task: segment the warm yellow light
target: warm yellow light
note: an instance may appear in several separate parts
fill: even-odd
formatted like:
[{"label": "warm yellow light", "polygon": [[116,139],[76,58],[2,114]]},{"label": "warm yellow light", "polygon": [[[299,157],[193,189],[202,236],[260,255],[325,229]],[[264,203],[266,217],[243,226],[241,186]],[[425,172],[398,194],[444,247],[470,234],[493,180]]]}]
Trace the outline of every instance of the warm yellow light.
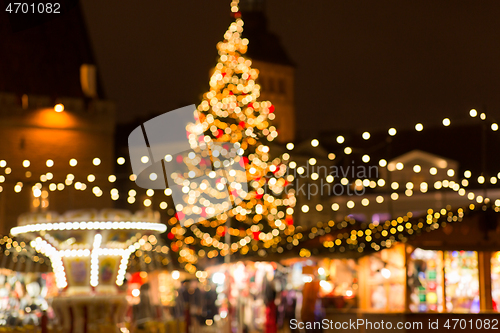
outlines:
[{"label": "warm yellow light", "polygon": [[311,144],[313,147],[317,147],[319,145],[319,141],[317,139],[313,139],[311,142]]},{"label": "warm yellow light", "polygon": [[57,103],[54,107],[54,109],[56,112],[60,112],[64,111],[64,105],[60,103],[58,105]]},{"label": "warm yellow light", "polygon": [[444,118],[442,122],[444,126],[449,126],[451,123],[450,119],[448,118]]},{"label": "warm yellow light", "polygon": [[75,166],[76,166],[78,162],[77,161],[76,159],[71,159],[69,162],[70,166],[74,167]]},{"label": "warm yellow light", "polygon": [[100,165],[101,161],[99,158],[94,158],[93,161],[93,165],[97,166]]},{"label": "warm yellow light", "polygon": [[475,109],[471,109],[470,112],[469,111],[471,117],[476,117],[477,115],[477,111]]},{"label": "warm yellow light", "polygon": [[391,128],[388,130],[388,134],[391,136],[395,136],[397,132],[395,128]]},{"label": "warm yellow light", "polygon": [[491,128],[493,131],[497,131],[499,127],[497,123],[493,123],[491,124]]},{"label": "warm yellow light", "polygon": [[362,138],[365,140],[368,140],[370,138],[370,134],[369,132],[365,132],[362,134]]},{"label": "warm yellow light", "polygon": [[415,126],[416,131],[422,131],[423,129],[423,125],[421,123],[417,123]]},{"label": "warm yellow light", "polygon": [[22,164],[23,164],[23,167],[28,168],[30,165],[30,161],[28,160],[24,160]]},{"label": "warm yellow light", "polygon": [[343,136],[338,136],[336,140],[339,144],[342,144],[345,140]]}]

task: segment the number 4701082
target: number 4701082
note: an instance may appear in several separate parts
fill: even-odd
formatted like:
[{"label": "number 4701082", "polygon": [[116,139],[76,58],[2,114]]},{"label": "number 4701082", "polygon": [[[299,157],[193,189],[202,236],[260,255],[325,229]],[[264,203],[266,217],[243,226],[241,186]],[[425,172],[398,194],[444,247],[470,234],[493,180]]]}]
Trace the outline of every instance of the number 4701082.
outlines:
[{"label": "number 4701082", "polygon": [[472,319],[468,320],[464,319],[447,319],[444,325],[444,328],[454,330],[464,329],[479,330],[499,330],[499,319],[491,319],[485,318],[483,319],[475,319],[477,320]]},{"label": "number 4701082", "polygon": [[60,14],[61,7],[60,3],[41,3],[43,2],[37,3],[19,3],[9,2],[6,7],[6,11],[10,14],[22,14],[20,13],[26,14],[30,13],[31,14]]}]

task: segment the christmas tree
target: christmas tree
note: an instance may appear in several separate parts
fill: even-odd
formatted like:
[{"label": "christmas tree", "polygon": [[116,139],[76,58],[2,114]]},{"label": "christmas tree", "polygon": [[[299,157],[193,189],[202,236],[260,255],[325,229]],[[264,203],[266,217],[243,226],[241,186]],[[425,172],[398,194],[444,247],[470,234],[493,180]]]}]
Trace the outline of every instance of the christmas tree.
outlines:
[{"label": "christmas tree", "polygon": [[[295,198],[293,190],[286,191],[290,179],[286,180],[288,154],[273,157],[270,150],[270,144],[278,135],[278,130],[271,124],[274,117],[274,106],[268,101],[259,101],[260,87],[258,83],[259,70],[252,68],[252,61],[244,56],[250,41],[242,37],[244,25],[238,6],[238,1],[232,1],[231,8],[234,19],[224,35],[224,40],[217,45],[219,57],[209,82],[210,88],[197,108],[199,116],[199,125],[204,135],[190,135],[192,147],[199,146],[197,141],[216,143],[211,145],[211,157],[205,149],[197,160],[186,156],[181,162],[185,163],[193,174],[205,174],[217,179],[215,173],[210,174],[210,157],[215,167],[222,165],[227,166],[228,157],[243,168],[236,168],[224,175],[226,179],[217,183],[218,191],[227,186],[232,208],[227,211],[219,207],[221,212],[211,218],[205,219],[198,223],[192,219],[185,220],[184,214],[200,210],[198,206],[201,201],[204,205],[201,217],[215,206],[204,203],[207,195],[220,201],[223,191],[218,192],[203,183],[189,187],[190,183],[186,181],[188,172],[183,175],[179,173],[175,175],[177,184],[184,184],[189,189],[185,192],[183,209],[168,221],[173,226],[168,236],[172,241],[172,249],[179,252],[179,260],[188,271],[195,272],[198,256],[212,258],[238,252],[243,255],[260,251],[260,256],[268,251],[283,252],[282,245],[289,241],[295,230],[292,217]],[[197,130],[188,128],[188,132],[193,133]],[[241,186],[242,179],[248,182]],[[183,226],[178,222],[184,219]]]}]

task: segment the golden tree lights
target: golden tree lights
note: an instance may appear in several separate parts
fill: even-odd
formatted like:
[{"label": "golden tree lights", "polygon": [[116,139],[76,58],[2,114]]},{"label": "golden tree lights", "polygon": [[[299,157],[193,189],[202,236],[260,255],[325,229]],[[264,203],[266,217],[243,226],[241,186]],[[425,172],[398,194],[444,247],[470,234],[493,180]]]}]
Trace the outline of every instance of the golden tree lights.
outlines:
[{"label": "golden tree lights", "polygon": [[[222,212],[214,218],[195,223],[190,219],[182,227],[174,216],[168,222],[173,226],[169,237],[173,240],[172,247],[174,251],[179,251],[179,261],[188,263],[186,267],[188,271],[195,268],[188,264],[196,264],[198,256],[206,256],[210,258],[239,251],[243,254],[265,248],[277,247],[286,241],[286,236],[293,234],[294,230],[292,214],[295,201],[294,192],[286,193],[284,188],[288,183],[285,177],[287,169],[283,157],[272,157],[268,143],[277,138],[278,132],[271,122],[274,118],[274,107],[269,101],[259,101],[260,87],[257,82],[259,72],[251,67],[252,61],[244,57],[249,41],[242,37],[244,23],[239,14],[237,1],[233,1],[230,6],[235,18],[224,35],[224,40],[217,45],[219,58],[209,82],[210,88],[197,108],[200,115],[201,129],[188,128],[192,149],[198,146],[196,132],[205,134],[204,143],[213,141],[222,148],[218,150],[212,146],[212,158],[215,167],[227,167],[230,160],[244,166],[243,170],[231,169],[217,185],[215,189],[203,182],[195,187],[181,174],[174,174],[175,183],[183,185],[184,205],[174,207],[181,214],[193,212],[204,214],[210,209],[219,210],[207,199],[199,199],[205,196],[221,200],[225,194],[223,190],[228,186],[230,201],[234,204],[232,208],[220,207]],[[187,156],[181,161],[189,166],[188,176],[192,177],[206,173],[210,161],[203,162],[203,158],[209,158],[207,151],[202,151],[199,155]],[[200,212],[195,211],[197,202],[201,202],[206,208]],[[226,232],[230,234],[231,244],[224,242]],[[216,178],[216,171],[208,172],[209,177]],[[202,247],[197,253],[192,248],[197,245]],[[231,219],[231,228],[226,227],[227,219]],[[243,188],[241,184],[248,181],[248,188]],[[176,163],[170,158],[166,157],[167,163]]]}]

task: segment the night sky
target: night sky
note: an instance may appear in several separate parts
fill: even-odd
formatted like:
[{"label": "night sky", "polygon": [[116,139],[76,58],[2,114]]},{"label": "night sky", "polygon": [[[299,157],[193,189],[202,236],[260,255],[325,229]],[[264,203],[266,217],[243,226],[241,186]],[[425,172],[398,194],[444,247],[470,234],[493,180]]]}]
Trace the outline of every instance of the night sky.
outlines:
[{"label": "night sky", "polygon": [[[423,122],[424,126],[440,124],[442,118],[448,117],[453,121],[467,118],[469,108],[486,109],[488,115],[500,119],[500,3],[496,0],[403,1],[269,0],[266,8],[271,30],[279,35],[292,60],[296,63],[296,99],[298,130],[302,137],[313,136],[320,132],[348,128],[365,129],[397,127],[413,127],[416,122]],[[229,0],[140,2],[127,0],[83,1],[82,3],[106,95],[117,102],[121,121],[132,120],[135,116],[165,112],[181,106],[199,102],[202,93],[208,89],[208,71],[216,62],[216,43],[220,41],[231,20],[229,13]]]}]

